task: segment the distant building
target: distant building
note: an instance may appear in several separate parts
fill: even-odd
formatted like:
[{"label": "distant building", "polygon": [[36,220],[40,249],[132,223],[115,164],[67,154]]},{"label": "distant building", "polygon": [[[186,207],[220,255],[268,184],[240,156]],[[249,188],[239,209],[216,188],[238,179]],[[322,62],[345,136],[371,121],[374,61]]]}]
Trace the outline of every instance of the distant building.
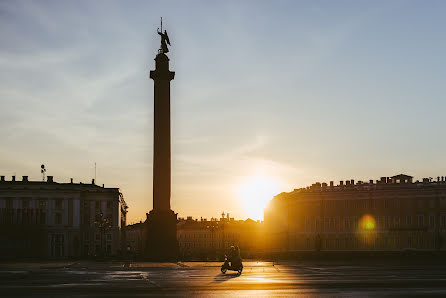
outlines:
[{"label": "distant building", "polygon": [[298,189],[288,193],[282,193],[274,197],[265,211],[266,234],[268,251],[272,253],[290,253],[304,251],[363,251],[442,250],[446,249],[446,184],[445,177],[429,178],[414,182],[411,176],[401,174],[391,177],[383,177],[375,182],[371,180],[366,182],[350,180],[340,181],[339,185],[315,183],[310,187]]},{"label": "distant building", "polygon": [[177,225],[177,237],[179,244],[180,256],[184,259],[210,259],[221,258],[228,250],[232,246],[239,246],[242,257],[246,258],[251,257],[258,257],[263,255],[264,251],[263,223],[254,221],[250,219],[244,220],[234,220],[233,218],[225,217],[223,213],[220,219],[213,218],[209,221],[205,219],[194,220],[189,216],[186,220],[180,219]]},{"label": "distant building", "polygon": [[145,226],[144,228],[145,223],[142,222],[130,225],[129,225],[124,228],[125,238],[125,251],[127,256],[142,256],[144,250],[144,246],[146,238],[145,231]]},{"label": "distant building", "polygon": [[107,188],[95,185],[93,180],[91,184],[73,183],[55,183],[52,176],[48,176],[46,182],[38,181],[28,181],[28,176],[23,176],[22,181],[16,181],[14,175],[11,181],[6,181],[4,176],[0,176],[0,257],[47,257],[51,258],[70,257],[82,257],[98,255],[117,255],[122,248],[120,241],[120,227],[125,226],[127,207],[121,193],[118,188]]}]

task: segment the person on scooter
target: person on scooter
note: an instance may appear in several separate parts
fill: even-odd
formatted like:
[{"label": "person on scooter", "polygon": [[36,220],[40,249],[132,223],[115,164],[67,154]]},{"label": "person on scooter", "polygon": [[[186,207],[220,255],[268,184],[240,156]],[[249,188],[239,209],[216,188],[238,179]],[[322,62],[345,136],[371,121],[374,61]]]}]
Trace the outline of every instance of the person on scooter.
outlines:
[{"label": "person on scooter", "polygon": [[234,247],[235,246],[231,246],[230,251],[228,258],[231,264],[232,269],[233,268],[237,268],[240,266],[241,262],[240,252],[238,246]]}]

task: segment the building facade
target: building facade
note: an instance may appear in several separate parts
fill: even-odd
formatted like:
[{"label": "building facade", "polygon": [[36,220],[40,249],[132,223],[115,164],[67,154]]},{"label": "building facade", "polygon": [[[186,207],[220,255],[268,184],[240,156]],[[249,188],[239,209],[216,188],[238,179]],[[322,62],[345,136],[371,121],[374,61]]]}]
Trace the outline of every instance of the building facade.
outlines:
[{"label": "building facade", "polygon": [[350,180],[337,184],[316,183],[309,187],[295,190],[289,193],[282,193],[274,197],[265,211],[265,220],[268,252],[274,253],[290,253],[304,251],[395,251],[414,250],[433,251],[446,249],[446,184],[445,177],[429,178],[414,182],[411,176],[401,174],[393,177],[383,177],[379,180],[366,182]]},{"label": "building facade", "polygon": [[225,255],[231,246],[239,246],[242,258],[258,257],[263,256],[264,252],[263,222],[257,222],[250,219],[244,220],[235,220],[228,215],[225,217],[223,213],[220,219],[213,218],[210,220],[203,219],[195,220],[190,217],[180,220],[177,225],[177,237],[179,244],[180,257],[184,259],[218,259]]},{"label": "building facade", "polygon": [[4,176],[0,176],[0,256],[5,257],[42,257],[46,258],[81,257],[104,255],[117,255],[122,248],[120,240],[120,227],[125,225],[127,206],[118,188],[107,188],[95,185],[93,180],[91,184],[73,183],[72,178],[70,183],[55,183],[52,176],[48,176],[46,181],[28,181],[28,176],[23,176],[22,181],[16,181],[14,175],[11,181],[6,181]]}]

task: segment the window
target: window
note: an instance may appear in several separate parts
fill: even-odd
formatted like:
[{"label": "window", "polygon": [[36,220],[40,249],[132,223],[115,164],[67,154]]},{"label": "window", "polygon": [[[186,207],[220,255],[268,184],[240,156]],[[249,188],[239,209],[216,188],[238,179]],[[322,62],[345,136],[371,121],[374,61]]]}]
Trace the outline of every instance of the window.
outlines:
[{"label": "window", "polygon": [[102,202],[98,201],[95,201],[95,209],[101,209],[101,204],[100,203]]},{"label": "window", "polygon": [[384,200],[384,208],[389,208],[389,201],[388,200]]},{"label": "window", "polygon": [[358,200],[354,200],[354,208],[357,209],[359,208],[359,204]]},{"label": "window", "polygon": [[337,230],[335,231],[339,230],[339,218],[335,218],[333,219],[334,223],[334,230]]},{"label": "window", "polygon": [[336,209],[341,209],[342,207],[342,201],[336,201]]},{"label": "window", "polygon": [[11,209],[13,208],[13,201],[12,199],[8,199],[7,201],[6,199],[6,208]]},{"label": "window", "polygon": [[412,223],[412,219],[411,215],[407,215],[406,219],[406,223],[407,225],[411,225]]},{"label": "window", "polygon": [[434,215],[430,215],[429,218],[429,225],[430,227],[434,227],[435,225],[435,217]]},{"label": "window", "polygon": [[46,212],[40,212],[40,216],[39,223],[43,225],[46,224]]},{"label": "window", "polygon": [[22,203],[22,208],[24,209],[28,209],[29,207],[29,200],[23,200]]},{"label": "window", "polygon": [[100,239],[100,235],[101,234],[97,233],[95,235],[95,240],[99,241]]},{"label": "window", "polygon": [[108,209],[112,209],[113,207],[113,201],[107,201],[107,207]]},{"label": "window", "polygon": [[446,227],[446,215],[444,214],[442,214],[440,218],[440,225],[443,229],[444,228]]},{"label": "window", "polygon": [[398,216],[394,216],[394,227],[399,227],[400,223],[400,217]]},{"label": "window", "polygon": [[365,209],[369,209],[369,201],[368,200],[364,200],[363,203]]},{"label": "window", "polygon": [[435,200],[433,199],[432,198],[429,202],[429,207],[431,208],[435,208]]},{"label": "window", "polygon": [[397,209],[401,208],[400,207],[400,200],[399,199],[395,199],[394,202],[394,207]]},{"label": "window", "polygon": [[424,224],[424,215],[417,215],[417,223],[419,227],[423,226]]},{"label": "window", "polygon": [[55,216],[55,224],[59,225],[62,224],[62,215],[60,213],[56,213]]},{"label": "window", "polygon": [[106,234],[106,239],[107,241],[111,241],[112,239],[112,235],[113,234],[110,233]]},{"label": "window", "polygon": [[305,229],[307,232],[310,231],[311,226],[310,219],[309,217],[305,217]]},{"label": "window", "polygon": [[377,203],[376,199],[373,199],[372,202],[372,208],[375,209],[377,208]]},{"label": "window", "polygon": [[59,198],[58,200],[55,200],[55,208],[58,209],[62,209],[62,202]]},{"label": "window", "polygon": [[421,208],[419,209],[423,208],[423,200],[419,199],[421,200],[418,200],[418,208]]},{"label": "window", "polygon": [[47,209],[47,201],[45,200],[40,200],[39,203],[39,209]]}]

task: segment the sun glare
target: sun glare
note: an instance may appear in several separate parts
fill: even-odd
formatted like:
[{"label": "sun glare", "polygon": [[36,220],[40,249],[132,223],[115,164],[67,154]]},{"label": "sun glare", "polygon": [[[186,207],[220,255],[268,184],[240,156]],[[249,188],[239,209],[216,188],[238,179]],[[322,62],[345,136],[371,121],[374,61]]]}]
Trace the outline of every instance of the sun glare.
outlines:
[{"label": "sun glare", "polygon": [[274,196],[280,192],[280,188],[278,184],[272,178],[264,176],[253,176],[240,185],[238,189],[238,196],[245,209],[245,214],[250,218],[254,220],[262,220],[263,218],[264,209],[268,203]]}]

